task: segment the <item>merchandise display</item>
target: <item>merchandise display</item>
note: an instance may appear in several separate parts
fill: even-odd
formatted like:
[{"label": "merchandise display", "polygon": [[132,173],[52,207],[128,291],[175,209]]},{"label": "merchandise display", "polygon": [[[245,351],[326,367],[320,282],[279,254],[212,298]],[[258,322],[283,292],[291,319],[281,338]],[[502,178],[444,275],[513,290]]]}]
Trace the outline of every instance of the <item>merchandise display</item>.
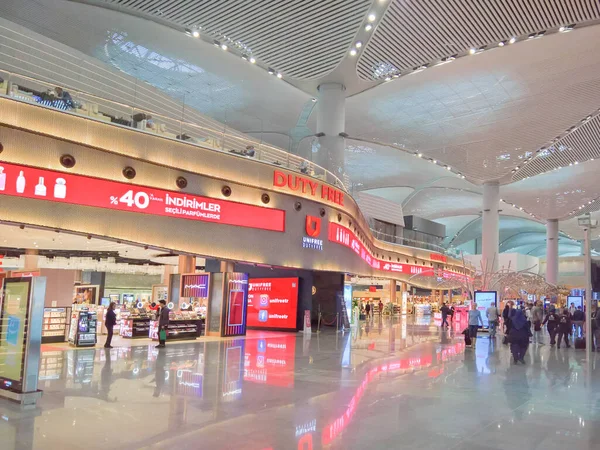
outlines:
[{"label": "merchandise display", "polygon": [[[169,324],[167,328],[167,340],[172,340],[195,339],[203,334],[205,321],[198,316],[195,312],[189,311],[181,311],[175,313],[171,311]],[[150,321],[149,336],[152,340],[158,340],[158,321],[154,319]]]},{"label": "merchandise display", "polygon": [[73,309],[71,316],[71,321],[69,333],[69,343],[77,347],[88,346],[94,346],[96,343],[97,315],[96,311],[91,311],[87,308],[83,307],[84,308]]},{"label": "merchandise display", "polygon": [[147,338],[149,336],[150,328],[150,322],[154,315],[142,308],[138,308],[131,311],[121,312],[121,321],[119,335],[125,338],[139,338],[143,337]]},{"label": "merchandise display", "polygon": [[431,315],[432,313],[432,306],[428,304],[419,304],[415,305],[415,314],[418,315]]},{"label": "merchandise display", "polygon": [[70,320],[70,308],[44,308],[42,335],[42,343],[63,342],[66,340],[68,327]]}]

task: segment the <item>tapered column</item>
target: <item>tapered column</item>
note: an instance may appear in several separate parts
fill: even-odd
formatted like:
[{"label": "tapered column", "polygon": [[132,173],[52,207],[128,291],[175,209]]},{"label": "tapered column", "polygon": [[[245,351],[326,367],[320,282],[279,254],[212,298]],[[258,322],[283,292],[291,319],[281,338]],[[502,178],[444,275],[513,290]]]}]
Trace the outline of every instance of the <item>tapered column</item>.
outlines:
[{"label": "tapered column", "polygon": [[546,226],[547,237],[546,254],[546,281],[550,284],[557,285],[558,281],[558,219],[548,219]]},{"label": "tapered column", "polygon": [[319,148],[316,154],[316,163],[333,173],[341,180],[344,173],[344,162],[345,140],[340,134],[345,132],[345,86],[339,83],[325,83],[318,86],[317,121],[317,134],[324,134],[319,139]]},{"label": "tapered column", "polygon": [[394,305],[397,301],[396,296],[396,287],[397,283],[396,280],[390,280],[389,293],[390,302]]},{"label": "tapered column", "polygon": [[482,236],[482,265],[485,273],[493,273],[497,271],[498,265],[499,237],[499,186],[498,182],[489,182],[484,184],[483,189]]}]

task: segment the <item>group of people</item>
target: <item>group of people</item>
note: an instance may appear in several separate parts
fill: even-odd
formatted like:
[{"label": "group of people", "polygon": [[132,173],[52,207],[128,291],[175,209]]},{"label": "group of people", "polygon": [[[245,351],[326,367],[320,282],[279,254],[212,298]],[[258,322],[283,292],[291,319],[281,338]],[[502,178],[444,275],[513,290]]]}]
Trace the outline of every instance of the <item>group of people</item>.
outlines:
[{"label": "group of people", "polygon": [[[545,313],[541,302],[516,308],[514,302],[508,301],[501,315],[496,306],[491,306],[485,311],[489,324],[490,339],[494,339],[502,317],[504,327],[504,344],[510,345],[512,355],[515,363],[525,364],[524,358],[530,343],[537,345],[543,345],[543,329],[545,325],[550,337],[550,345],[560,347],[563,342],[567,349],[571,347],[570,336],[575,332],[575,338],[582,337],[585,321],[585,315],[581,307],[577,308],[571,303],[571,308],[557,308],[552,304]],[[469,344],[476,339],[479,326],[483,326],[481,314],[474,302],[468,314],[468,328],[464,331],[465,341]],[[600,312],[597,307],[593,307],[592,314],[592,337],[593,349],[600,352]]]},{"label": "group of people", "polygon": [[[365,316],[366,319],[370,318],[373,316],[374,312],[374,306],[372,302],[368,301],[365,303],[361,303],[360,308],[360,314]],[[379,310],[379,314],[382,315],[384,306],[383,302],[380,300],[378,304]]]},{"label": "group of people", "polygon": [[[167,305],[165,300],[159,300],[159,308],[156,315],[159,323],[158,328],[159,345],[155,346],[158,348],[163,348],[166,346],[167,328],[169,324],[169,316],[170,310]],[[113,335],[114,327],[117,321],[116,311],[115,313],[116,303],[112,301],[109,305],[106,313],[105,324],[107,331],[107,338],[104,347],[107,348],[114,348],[111,346]]]}]

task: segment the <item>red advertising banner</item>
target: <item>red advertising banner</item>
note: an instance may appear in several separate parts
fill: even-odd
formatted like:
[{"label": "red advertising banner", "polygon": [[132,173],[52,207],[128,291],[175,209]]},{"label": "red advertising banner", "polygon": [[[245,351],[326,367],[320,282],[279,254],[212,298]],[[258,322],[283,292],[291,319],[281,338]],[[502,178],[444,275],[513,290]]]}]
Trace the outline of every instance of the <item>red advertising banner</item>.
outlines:
[{"label": "red advertising banner", "polygon": [[413,275],[431,276],[432,277],[436,276],[445,278],[466,279],[465,275],[450,271],[444,270],[436,270],[432,267],[392,262],[380,260],[373,257],[362,243],[351,230],[334,222],[330,222],[329,227],[329,240],[350,248],[369,265],[374,268],[383,271]]},{"label": "red advertising banner", "polygon": [[261,328],[288,329],[297,330],[298,278],[263,278],[261,279],[250,279],[249,283],[248,304],[247,323],[248,327]]},{"label": "red advertising banner", "polygon": [[131,212],[209,222],[281,232],[285,231],[285,211],[281,210],[227,201],[113,181],[25,166],[0,162],[0,194],[19,197]]}]

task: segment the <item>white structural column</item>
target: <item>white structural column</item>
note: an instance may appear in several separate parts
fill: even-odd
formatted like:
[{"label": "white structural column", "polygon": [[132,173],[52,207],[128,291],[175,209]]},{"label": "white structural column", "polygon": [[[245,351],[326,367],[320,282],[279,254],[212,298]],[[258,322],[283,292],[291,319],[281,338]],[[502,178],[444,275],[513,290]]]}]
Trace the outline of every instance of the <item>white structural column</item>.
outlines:
[{"label": "white structural column", "polygon": [[551,284],[557,285],[558,279],[558,219],[548,219],[546,226],[546,281]]},{"label": "white structural column", "polygon": [[345,86],[339,83],[325,83],[318,86],[317,121],[317,134],[324,134],[319,139],[319,149],[315,156],[315,162],[321,166],[335,174],[341,180],[344,173],[344,160],[345,138],[338,134],[345,132]]},{"label": "white structural column", "polygon": [[486,182],[483,187],[482,237],[482,260],[483,270],[487,273],[492,273],[497,271],[498,265],[499,237],[499,182]]}]

